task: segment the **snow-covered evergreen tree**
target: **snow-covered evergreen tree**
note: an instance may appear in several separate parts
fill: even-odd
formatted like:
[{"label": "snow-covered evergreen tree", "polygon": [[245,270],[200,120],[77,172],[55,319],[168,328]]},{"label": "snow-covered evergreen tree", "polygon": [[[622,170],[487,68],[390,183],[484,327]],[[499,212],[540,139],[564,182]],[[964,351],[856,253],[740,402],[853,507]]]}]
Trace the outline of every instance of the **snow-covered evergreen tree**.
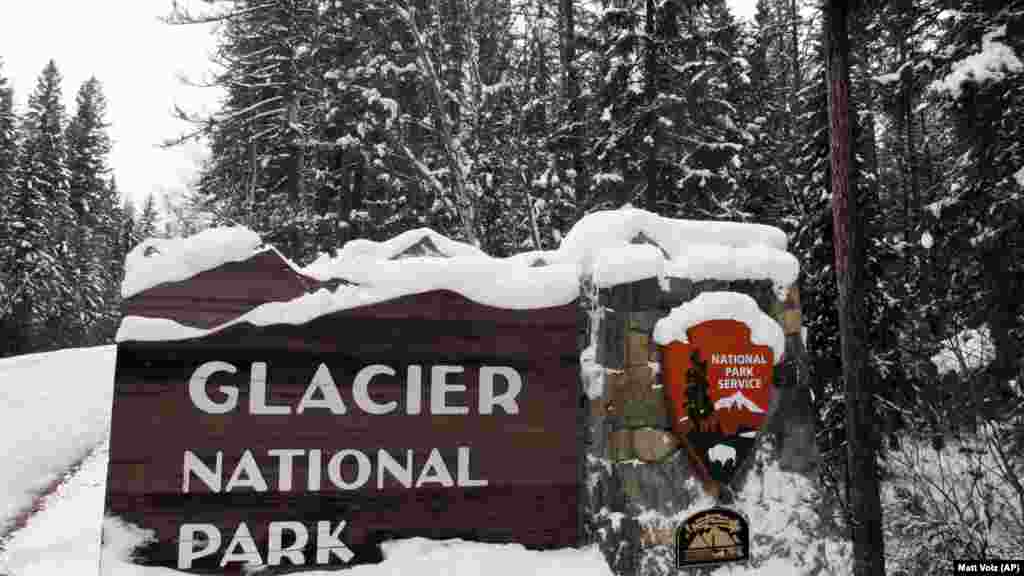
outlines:
[{"label": "snow-covered evergreen tree", "polygon": [[142,209],[134,219],[133,232],[134,238],[137,238],[139,242],[159,236],[159,229],[158,224],[159,214],[157,209],[156,200],[153,194],[148,194],[144,200]]},{"label": "snow-covered evergreen tree", "polygon": [[70,175],[70,204],[76,215],[75,240],[72,244],[74,268],[70,271],[75,287],[76,312],[71,322],[76,341],[96,341],[95,329],[110,307],[107,288],[111,282],[109,261],[116,256],[114,249],[117,240],[113,210],[117,203],[108,184],[109,172],[107,157],[111,148],[106,119],[106,100],[100,83],[94,76],[82,84],[76,96],[76,110],[67,127],[66,134]]},{"label": "snow-covered evergreen tree", "polygon": [[0,67],[0,357],[17,350],[12,344],[19,339],[19,329],[14,319],[14,299],[18,294],[18,288],[14,282],[16,220],[18,143],[17,138],[17,119],[13,107],[13,91]]},{"label": "snow-covered evergreen tree", "polygon": [[22,143],[19,162],[20,176],[12,211],[14,229],[19,239],[13,252],[14,262],[9,268],[14,292],[15,320],[22,334],[42,347],[61,344],[63,320],[74,315],[74,287],[69,276],[73,254],[71,244],[74,220],[74,213],[69,204],[69,172],[67,166],[67,148],[64,136],[66,116],[61,97],[61,75],[52,59],[44,68],[28,101],[28,108],[22,123]]},{"label": "snow-covered evergreen tree", "polygon": [[107,104],[100,82],[93,76],[81,86],[76,96],[76,111],[68,125],[66,137],[68,148],[68,167],[70,171],[70,203],[75,212],[79,222],[89,227],[94,227],[100,215],[95,213],[94,206],[98,204],[99,197],[109,192],[107,185],[109,170],[107,159],[111,149],[111,142],[107,133],[106,110]]},{"label": "snow-covered evergreen tree", "polygon": [[1018,173],[1024,163],[1024,151],[1018,143],[1024,141],[1024,30],[1024,1],[988,2],[977,0],[964,0],[942,14],[944,30],[938,51],[938,75],[930,86],[944,105],[955,128],[955,145],[943,180],[949,185],[931,206],[933,215],[938,215],[940,228],[935,249],[951,257],[948,270],[950,283],[944,298],[970,326],[987,322],[997,349],[993,372],[1003,380],[1014,376],[1021,347],[1019,291],[1021,287],[1024,203]]}]

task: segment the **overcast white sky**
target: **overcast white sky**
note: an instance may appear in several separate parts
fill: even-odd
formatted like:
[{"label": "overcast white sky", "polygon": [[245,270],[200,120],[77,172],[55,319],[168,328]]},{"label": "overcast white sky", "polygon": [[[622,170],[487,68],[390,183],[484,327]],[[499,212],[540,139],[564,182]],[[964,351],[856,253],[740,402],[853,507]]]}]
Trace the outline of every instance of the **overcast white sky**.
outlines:
[{"label": "overcast white sky", "polygon": [[[210,69],[208,56],[215,46],[210,27],[165,25],[157,19],[170,11],[171,0],[0,0],[0,73],[11,80],[20,112],[47,60],[54,59],[64,78],[63,90],[68,113],[74,112],[74,97],[81,83],[94,74],[101,82],[108,100],[109,131],[114,143],[110,159],[120,190],[140,203],[146,194],[182,187],[193,176],[204,150],[199,145],[162,151],[157,145],[163,140],[186,132],[189,126],[171,117],[175,103],[189,110],[215,109],[220,94],[218,90],[187,87],[178,80],[181,73],[200,80]],[[728,0],[737,15],[752,19],[756,0]]]},{"label": "overcast white sky", "polygon": [[208,26],[167,26],[157,19],[169,12],[172,0],[0,0],[0,73],[12,81],[19,111],[23,111],[37,78],[47,61],[53,58],[63,76],[63,94],[69,115],[74,113],[74,97],[81,83],[94,74],[101,82],[108,101],[109,132],[114,142],[110,160],[120,189],[140,202],[149,193],[182,186],[194,174],[202,146],[164,151],[156,144],[187,131],[189,126],[172,118],[174,104],[193,110],[216,107],[218,90],[185,87],[177,78],[183,73],[198,79],[210,68],[207,57],[215,45]]}]

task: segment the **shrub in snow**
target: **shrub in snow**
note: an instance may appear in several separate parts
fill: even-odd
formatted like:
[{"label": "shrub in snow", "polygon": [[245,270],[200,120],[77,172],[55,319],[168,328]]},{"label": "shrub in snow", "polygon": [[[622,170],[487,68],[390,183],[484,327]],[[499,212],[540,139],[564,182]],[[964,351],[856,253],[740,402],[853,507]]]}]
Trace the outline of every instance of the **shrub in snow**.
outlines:
[{"label": "shrub in snow", "polygon": [[1018,556],[1024,545],[1024,491],[1020,487],[1024,465],[1019,452],[1011,452],[1005,441],[1012,428],[1005,424],[986,422],[977,436],[954,442],[951,450],[938,451],[933,449],[925,438],[912,436],[904,440],[900,449],[887,455],[891,475],[882,485],[883,517],[886,533],[891,535],[886,542],[887,565],[893,572],[902,571],[911,574],[953,573],[955,561],[967,558],[1010,558]]}]

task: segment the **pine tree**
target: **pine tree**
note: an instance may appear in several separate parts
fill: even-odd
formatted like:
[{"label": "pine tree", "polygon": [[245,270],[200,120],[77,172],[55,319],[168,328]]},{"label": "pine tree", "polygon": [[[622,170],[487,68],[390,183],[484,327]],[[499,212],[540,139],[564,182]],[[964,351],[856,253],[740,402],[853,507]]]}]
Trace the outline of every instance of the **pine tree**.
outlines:
[{"label": "pine tree", "polygon": [[142,210],[134,221],[133,231],[136,238],[141,241],[158,236],[158,227],[157,222],[159,215],[157,210],[155,197],[151,194],[147,194]]},{"label": "pine tree", "polygon": [[101,303],[90,337],[93,342],[107,343],[112,341],[120,321],[120,308],[121,294],[120,289],[124,273],[124,263],[127,252],[122,236],[124,216],[120,204],[120,195],[114,177],[104,185],[104,193],[99,196],[96,211],[99,216],[94,235],[107,245],[98,252],[103,254],[106,260],[99,260],[105,267],[102,277],[103,281]]},{"label": "pine tree", "polygon": [[6,79],[0,72],[0,357],[17,350],[12,350],[10,343],[18,341],[18,327],[13,317],[14,298],[19,293],[14,281],[14,272],[16,240],[15,220],[18,188],[17,173],[18,146],[17,137],[17,120],[13,107],[13,92]]},{"label": "pine tree", "polygon": [[7,246],[11,241],[8,218],[13,206],[12,202],[15,191],[15,174],[17,162],[17,120],[13,107],[13,90],[8,84],[8,80],[2,74],[2,67],[0,67],[0,246]]},{"label": "pine tree", "polygon": [[112,248],[116,243],[112,222],[115,199],[110,198],[111,191],[107,181],[108,172],[107,159],[111,146],[105,118],[106,102],[100,83],[96,78],[90,78],[80,88],[76,96],[76,110],[66,130],[70,176],[70,203],[76,217],[75,240],[72,245],[74,268],[70,271],[75,287],[75,320],[70,328],[77,339],[95,342],[96,335],[94,327],[98,326],[109,305],[106,301],[110,282],[108,261],[114,256]]},{"label": "pine tree", "polygon": [[706,360],[702,360],[698,349],[694,349],[690,356],[691,366],[687,371],[687,386],[686,390],[687,404],[686,408],[688,416],[696,429],[702,431],[702,422],[711,415],[715,409],[708,392],[709,386]]},{"label": "pine tree", "polygon": [[[803,133],[803,138],[788,137],[787,125],[800,123],[799,104],[790,105],[786,100],[787,86],[784,63],[787,59],[783,31],[785,20],[777,2],[770,0],[758,0],[752,35],[745,52],[750,71],[750,84],[740,105],[745,117],[742,125],[751,136],[743,155],[745,179],[742,185],[747,194],[746,208],[756,222],[781,226],[792,234],[796,225],[795,184],[792,180],[803,172],[792,167],[800,156],[798,148],[809,140],[809,134]],[[794,128],[793,132],[800,134],[799,128]],[[803,85],[802,76],[798,84]]]},{"label": "pine tree", "polygon": [[705,14],[697,22],[701,23],[702,37],[696,54],[705,61],[689,82],[688,96],[692,121],[696,129],[692,134],[698,142],[692,142],[680,182],[689,197],[705,196],[705,206],[697,206],[700,216],[733,220],[750,220],[750,194],[740,187],[747,174],[742,165],[741,154],[754,138],[741,125],[740,105],[745,96],[749,79],[747,64],[740,57],[739,29],[724,0],[714,0],[706,3]]},{"label": "pine tree", "polygon": [[139,234],[137,222],[138,216],[134,202],[130,195],[125,195],[123,203],[121,207],[121,220],[119,223],[118,230],[120,239],[119,250],[125,255],[140,242],[145,239]]},{"label": "pine tree", "polygon": [[310,259],[317,226],[312,210],[314,202],[309,183],[316,173],[311,168],[310,143],[315,140],[317,118],[327,112],[320,105],[324,78],[314,63],[326,56],[327,45],[320,40],[324,32],[322,12],[339,9],[344,2],[330,5],[312,0],[257,2],[248,0],[225,0],[215,3],[210,15],[193,16],[178,10],[170,20],[182,24],[216,20],[223,22],[217,58],[223,71],[214,81],[227,89],[223,110],[209,118],[193,118],[182,112],[183,118],[195,121],[198,135],[210,136],[212,156],[203,170],[199,186],[210,199],[209,206],[221,224],[244,224],[263,233],[286,254],[298,260]]},{"label": "pine tree", "polygon": [[76,111],[67,128],[68,164],[70,171],[70,203],[76,214],[78,221],[88,227],[94,227],[100,215],[95,214],[94,206],[98,203],[100,196],[108,192],[106,181],[109,170],[106,157],[110,153],[111,143],[106,130],[109,125],[105,120],[106,110],[106,100],[100,83],[94,76],[82,84],[76,96]]},{"label": "pine tree", "polygon": [[34,338],[39,348],[63,344],[63,324],[74,315],[74,287],[69,280],[69,271],[72,254],[71,245],[74,217],[69,201],[69,173],[67,167],[67,149],[64,137],[66,118],[61,98],[61,76],[54,62],[50,61],[45,67],[29,100],[29,105],[22,124],[23,142],[20,159],[21,179],[13,210],[15,230],[21,240],[14,251],[15,263],[11,266],[14,289],[21,294],[14,299],[16,321],[23,336]]},{"label": "pine tree", "polygon": [[938,77],[933,85],[955,128],[955,143],[944,179],[949,185],[933,207],[939,216],[940,238],[933,250],[948,256],[948,286],[942,300],[969,326],[987,323],[995,343],[996,357],[991,370],[996,388],[1017,372],[1016,360],[1021,347],[1019,291],[1022,285],[1021,249],[1024,231],[1021,220],[1024,208],[1014,174],[1024,163],[1024,154],[1018,144],[1024,137],[1022,129],[1024,92],[1020,66],[999,66],[1002,77],[980,81],[974,77],[952,74],[965,59],[984,50],[987,44],[999,42],[1018,55],[1024,54],[1024,3],[966,0],[955,3],[956,10],[945,22],[945,30],[940,39]]}]

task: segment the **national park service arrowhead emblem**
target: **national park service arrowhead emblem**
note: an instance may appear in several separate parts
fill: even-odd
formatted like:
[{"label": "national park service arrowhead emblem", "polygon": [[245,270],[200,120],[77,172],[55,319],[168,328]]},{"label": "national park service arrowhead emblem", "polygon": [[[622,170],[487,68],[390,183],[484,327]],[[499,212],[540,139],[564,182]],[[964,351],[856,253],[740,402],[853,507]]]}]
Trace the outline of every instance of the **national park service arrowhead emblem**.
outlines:
[{"label": "national park service arrowhead emblem", "polygon": [[746,519],[736,511],[717,507],[695,513],[689,517],[675,531],[676,569],[681,569],[710,564],[733,562],[746,562],[749,558],[749,525]]},{"label": "national park service arrowhead emblem", "polygon": [[773,392],[773,352],[771,346],[751,344],[751,329],[744,323],[734,320],[716,319],[697,324],[687,330],[687,342],[674,341],[661,348],[665,390],[670,408],[674,433],[684,442],[699,473],[713,486],[730,483],[740,466],[752,453],[758,433],[765,421]]}]

